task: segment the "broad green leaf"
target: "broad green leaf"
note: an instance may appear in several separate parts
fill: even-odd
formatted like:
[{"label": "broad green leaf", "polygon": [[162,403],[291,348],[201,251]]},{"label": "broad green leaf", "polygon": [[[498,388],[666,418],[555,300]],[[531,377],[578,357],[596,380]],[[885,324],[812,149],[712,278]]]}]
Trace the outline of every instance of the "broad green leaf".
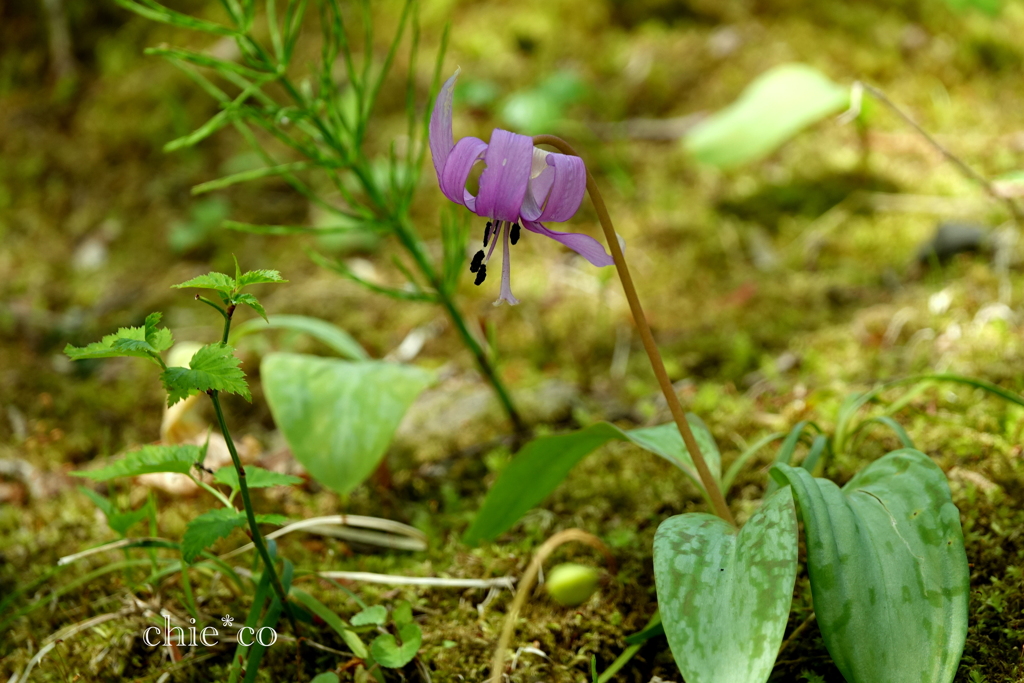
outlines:
[{"label": "broad green leaf", "polygon": [[283,279],[278,270],[254,270],[242,274],[237,278],[236,285],[236,289],[239,290],[247,286],[255,284],[272,283],[285,283],[289,281]]},{"label": "broad green leaf", "polygon": [[659,526],[654,542],[654,569],[660,614],[672,653],[687,683],[765,683],[771,673],[787,624],[798,565],[798,531],[792,491],[787,487],[773,494],[739,531],[718,517],[700,512],[670,517]]},{"label": "broad green leaf", "polygon": [[388,668],[401,668],[410,662],[416,655],[422,642],[422,633],[420,627],[416,624],[411,622],[397,626],[398,635],[403,644],[398,645],[395,636],[389,633],[380,635],[372,641],[370,651],[375,661],[382,666]]},{"label": "broad green leaf", "polygon": [[220,539],[229,535],[232,530],[247,525],[245,513],[229,508],[220,508],[206,512],[192,520],[187,526],[181,544],[183,558],[186,563],[191,563],[207,548]]},{"label": "broad green leaf", "polygon": [[235,303],[247,305],[257,312],[266,322],[268,319],[265,309],[255,296],[250,293],[242,293],[233,297]]},{"label": "broad green leaf", "polygon": [[[264,488],[285,485],[290,485],[302,483],[302,478],[274,472],[252,465],[244,465],[247,487],[251,489],[256,488]],[[239,481],[237,471],[233,465],[228,465],[217,470],[213,477],[215,482],[229,486],[233,490],[239,490]]]},{"label": "broad green leaf", "polygon": [[355,656],[364,659],[368,656],[368,651],[359,636],[346,627],[344,621],[329,608],[311,595],[297,588],[292,588],[291,595],[322,619],[326,623],[340,636]]},{"label": "broad green leaf", "polygon": [[147,445],[126,455],[121,459],[105,467],[95,470],[72,472],[74,476],[84,477],[96,481],[106,481],[114,478],[135,476],[150,473],[167,472],[188,474],[195,463],[203,461],[205,455],[203,447],[192,445]]},{"label": "broad green leaf", "polygon": [[382,605],[373,605],[362,610],[351,618],[351,622],[353,626],[374,625],[381,625],[385,623],[387,619],[387,609]]},{"label": "broad green leaf", "polygon": [[218,272],[211,272],[204,275],[198,276],[180,284],[173,285],[174,288],[197,288],[212,289],[227,294],[235,291],[235,280],[231,277],[225,274]]},{"label": "broad green leaf", "polygon": [[343,357],[352,360],[369,360],[370,356],[365,350],[352,336],[332,323],[316,318],[297,315],[274,315],[269,318],[265,324],[255,320],[248,321],[238,326],[232,335],[233,341],[253,333],[269,329],[280,329],[307,334],[328,346]]},{"label": "broad green leaf", "polygon": [[[493,539],[513,525],[523,514],[543,501],[565,478],[574,466],[584,457],[612,440],[629,441],[669,461],[685,473],[705,496],[704,488],[675,424],[669,423],[653,427],[624,431],[609,423],[601,422],[572,433],[539,437],[520,450],[502,472],[488,493],[476,518],[464,537],[465,543],[472,544]],[[709,468],[717,479],[720,475],[721,467],[719,451],[705,425],[696,415],[688,414],[687,419]]]},{"label": "broad green leaf", "polygon": [[848,106],[849,90],[832,82],[824,74],[809,66],[795,63],[777,66],[758,77],[734,103],[710,116],[692,129],[684,139],[685,148],[698,162],[722,168],[735,167],[766,156],[807,126],[831,115],[838,113]]},{"label": "broad green leaf", "polygon": [[296,458],[317,481],[343,495],[349,493],[372,473],[382,458],[404,413],[412,402],[433,380],[434,374],[413,366],[370,361],[352,362],[299,354],[275,353],[265,357],[261,366],[261,375],[266,396],[276,423],[286,438]]},{"label": "broad green leaf", "polygon": [[870,464],[841,489],[827,479],[814,479],[805,469],[776,464],[771,473],[781,484],[791,484],[806,534],[808,569],[817,619],[826,646],[840,672],[851,683],[903,683],[907,681],[952,682],[966,640],[969,573],[958,509],[953,505],[945,476],[926,454],[910,449],[897,450]]},{"label": "broad green leaf", "polygon": [[188,368],[176,367],[169,368],[160,375],[168,395],[168,406],[173,405],[191,394],[211,390],[237,394],[250,401],[251,397],[243,372],[238,366],[240,362],[231,346],[223,343],[217,343],[203,346],[193,355]]},{"label": "broad green leaf", "polygon": [[411,605],[408,601],[401,600],[396,602],[392,612],[392,618],[395,624],[399,626],[402,626],[413,622],[413,617]]}]

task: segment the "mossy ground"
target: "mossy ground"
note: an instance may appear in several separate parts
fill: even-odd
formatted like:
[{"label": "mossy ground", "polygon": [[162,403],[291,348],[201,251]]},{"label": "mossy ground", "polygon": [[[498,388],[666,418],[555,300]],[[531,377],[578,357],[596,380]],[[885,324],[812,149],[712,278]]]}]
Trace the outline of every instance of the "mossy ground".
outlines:
[{"label": "mossy ground", "polygon": [[[1024,279],[1015,264],[1007,276],[1010,309],[995,308],[1003,283],[987,258],[967,256],[917,274],[909,265],[938,219],[965,216],[994,227],[1008,217],[880,106],[864,138],[853,127],[824,122],[761,162],[727,174],[696,168],[674,143],[603,138],[598,124],[635,117],[671,117],[721,107],[770,64],[807,61],[841,83],[861,78],[879,86],[974,167],[990,176],[1024,167],[1020,130],[1023,4],[1009,1],[997,22],[979,14],[954,14],[939,0],[849,3],[544,1],[513,3],[424,3],[424,44],[432,50],[447,15],[454,17],[446,72],[461,64],[464,79],[508,93],[529,88],[557,69],[575,73],[588,88],[557,129],[582,150],[605,192],[673,379],[689,378],[681,396],[715,433],[727,463],[757,437],[809,418],[830,431],[843,397],[889,379],[936,369],[978,377],[1024,393],[1021,301]],[[222,216],[260,223],[307,223],[309,206],[281,182],[238,186],[214,198],[190,198],[189,187],[252,163],[237,137],[226,131],[183,153],[163,154],[160,146],[214,114],[214,104],[169,66],[140,52],[161,41],[207,47],[191,36],[130,16],[111,3],[67,3],[78,70],[77,81],[58,83],[49,75],[42,4],[19,0],[0,7],[0,407],[0,457],[21,457],[52,477],[158,436],[163,395],[148,366],[128,362],[70,365],[59,352],[67,342],[84,343],[160,309],[179,339],[210,340],[217,333],[206,312],[169,285],[210,269],[228,269],[232,252],[244,266],[279,268],[291,282],[263,298],[269,312],[317,315],[346,327],[378,358],[394,348],[412,328],[444,317],[431,307],[386,302],[310,264],[299,239],[242,235],[213,229]],[[492,420],[470,425],[457,441],[471,449],[404,446],[392,454],[392,486],[365,485],[344,501],[313,486],[282,496],[256,495],[259,510],[301,517],[346,511],[405,520],[429,532],[430,550],[414,555],[354,547],[332,539],[290,537],[280,548],[298,567],[475,577],[519,575],[541,541],[560,528],[581,527],[607,540],[620,568],[583,607],[563,609],[540,595],[524,611],[513,642],[546,652],[520,656],[512,681],[580,681],[594,656],[607,667],[655,608],[650,545],[658,523],[669,515],[703,509],[695,489],[665,463],[626,445],[609,446],[583,462],[544,504],[496,542],[473,550],[458,541],[508,454],[505,448],[483,449],[505,430]],[[935,384],[895,414],[916,444],[948,472],[962,517],[971,569],[970,631],[957,682],[1024,681],[1024,470],[1020,442],[1022,411],[976,390]],[[494,288],[463,286],[459,300],[471,318],[494,330],[501,371],[513,388],[557,378],[580,388],[570,415],[539,429],[557,429],[607,418],[629,425],[662,421],[654,383],[614,278],[526,238],[516,249],[513,284],[522,306],[490,308]],[[100,554],[29,587],[15,608],[39,605],[0,640],[0,676],[21,670],[49,635],[76,622],[131,605],[132,596],[183,613],[177,577],[142,585],[143,570],[72,583],[115,559]],[[420,659],[435,681],[483,680],[509,599],[508,595],[354,585],[367,603],[410,600],[425,634]],[[50,498],[6,502],[0,510],[0,597],[43,577],[62,556],[113,538],[89,501],[69,485]],[[214,648],[176,665],[139,640],[145,619],[130,614],[66,640],[35,669],[32,680],[209,680],[221,678],[231,651]],[[841,681],[812,622],[780,654],[775,679]],[[861,208],[834,225],[818,217],[852,192],[869,190],[962,197],[955,207],[928,200],[912,212]],[[254,402],[229,401],[232,427],[271,448],[276,437],[253,371]],[[899,443],[879,426],[826,469],[840,483]],[[680,680],[663,638],[645,644],[619,681]],[[473,382],[471,360],[450,328],[426,344],[417,362],[451,366]],[[243,615],[248,602],[207,577],[195,577],[203,613]],[[743,518],[760,501],[768,451],[732,487],[733,509]],[[175,538],[206,502],[162,498],[160,535]],[[457,118],[458,134],[486,135],[499,122],[497,103],[483,101]],[[415,217],[426,234],[435,235],[440,198],[427,171]],[[260,680],[297,680],[292,649],[271,647]],[[388,273],[393,244],[371,243],[335,247]],[[398,90],[385,90],[376,140],[384,151],[402,106]],[[300,583],[345,616],[356,606],[329,584]],[[304,676],[346,663],[345,658],[305,648]],[[812,614],[806,577],[800,577],[788,634]],[[595,216],[585,208],[569,229],[597,232]],[[217,3],[189,0],[183,10],[216,17]],[[595,562],[589,551],[566,547],[555,558]],[[326,628],[312,628],[311,637],[331,647],[344,647]],[[381,35],[396,15],[388,4],[378,8]],[[116,493],[138,503],[137,490]],[[798,363],[775,363],[786,352]],[[255,349],[245,367],[259,366]]]}]

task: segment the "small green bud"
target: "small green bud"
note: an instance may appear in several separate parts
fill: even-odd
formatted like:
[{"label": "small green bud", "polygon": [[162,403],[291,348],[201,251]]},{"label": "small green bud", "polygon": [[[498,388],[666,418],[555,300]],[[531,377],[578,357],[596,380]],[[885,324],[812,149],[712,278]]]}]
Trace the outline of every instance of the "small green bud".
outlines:
[{"label": "small green bud", "polygon": [[576,606],[586,601],[596,589],[599,575],[593,567],[571,563],[565,563],[556,566],[549,572],[546,583],[546,589],[548,593],[556,602],[569,607]]}]

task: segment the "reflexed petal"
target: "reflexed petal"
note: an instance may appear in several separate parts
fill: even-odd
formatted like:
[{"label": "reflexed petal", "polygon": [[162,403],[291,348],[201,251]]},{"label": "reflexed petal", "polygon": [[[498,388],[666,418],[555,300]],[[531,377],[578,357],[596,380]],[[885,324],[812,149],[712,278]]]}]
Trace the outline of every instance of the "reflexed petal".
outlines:
[{"label": "reflexed petal", "polygon": [[498,129],[494,129],[484,157],[486,167],[481,175],[475,211],[478,215],[501,220],[517,221],[528,187],[533,154],[532,138]]},{"label": "reflexed petal", "polygon": [[587,235],[576,233],[561,232],[550,230],[539,223],[525,220],[521,225],[528,230],[552,238],[567,247],[575,251],[595,266],[605,266],[614,264],[614,260],[597,240]]},{"label": "reflexed petal", "polygon": [[429,126],[429,145],[437,176],[440,182],[445,163],[454,145],[452,127],[452,107],[454,86],[460,71],[457,69],[454,75],[447,80],[442,87],[436,99]]},{"label": "reflexed petal", "polygon": [[450,153],[439,177],[440,188],[447,198],[456,203],[465,205],[473,210],[476,199],[465,187],[474,164],[482,158],[487,146],[482,140],[472,137],[466,137],[459,140]]},{"label": "reflexed petal", "polygon": [[547,158],[547,163],[555,168],[554,179],[547,201],[543,206],[543,212],[537,220],[561,222],[569,219],[578,211],[586,189],[586,169],[583,161],[580,157],[552,153]]},{"label": "reflexed petal", "polygon": [[[586,187],[586,169],[582,160],[578,157],[554,153],[545,153],[535,148],[534,157],[534,172],[531,176],[530,187],[521,210],[521,216],[528,221],[565,221],[572,217],[579,209]],[[547,166],[546,170],[537,171],[538,161],[543,161]],[[541,152],[545,155],[541,157],[536,152]]]}]

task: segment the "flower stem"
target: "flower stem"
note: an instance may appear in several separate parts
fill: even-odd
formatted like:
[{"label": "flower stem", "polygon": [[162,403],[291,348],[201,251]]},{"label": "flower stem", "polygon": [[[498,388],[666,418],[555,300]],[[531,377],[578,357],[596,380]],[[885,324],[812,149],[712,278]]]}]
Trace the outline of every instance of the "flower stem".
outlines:
[{"label": "flower stem", "polygon": [[[735,525],[734,519],[726,503],[721,490],[702,455],[668,375],[644,313],[606,206],[591,173],[587,168],[587,189],[597,213],[635,322],[655,375],[679,431],[717,515],[731,524]],[[550,135],[540,135],[533,138],[534,145],[549,145],[568,155],[580,156],[568,143],[558,137]]]},{"label": "flower stem", "polygon": [[398,223],[396,231],[397,236],[435,292],[438,301],[447,312],[463,341],[473,354],[479,368],[496,393],[512,424],[515,434],[521,438],[529,435],[529,429],[516,408],[509,393],[500,379],[483,348],[469,330],[464,318],[434,269],[417,243],[412,229],[403,223]]}]

